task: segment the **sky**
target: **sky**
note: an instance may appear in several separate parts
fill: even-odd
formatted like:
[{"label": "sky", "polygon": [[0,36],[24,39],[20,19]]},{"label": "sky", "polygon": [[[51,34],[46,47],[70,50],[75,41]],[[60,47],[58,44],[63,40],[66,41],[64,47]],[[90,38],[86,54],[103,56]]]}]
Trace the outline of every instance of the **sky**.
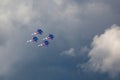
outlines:
[{"label": "sky", "polygon": [[[120,11],[119,7],[120,1],[118,0],[0,0],[0,80],[120,80],[120,50]],[[31,34],[39,28],[41,28],[45,32],[45,36],[50,33],[53,33],[55,36],[55,38],[48,47],[37,47],[36,44],[26,44],[26,41],[31,38]]]}]

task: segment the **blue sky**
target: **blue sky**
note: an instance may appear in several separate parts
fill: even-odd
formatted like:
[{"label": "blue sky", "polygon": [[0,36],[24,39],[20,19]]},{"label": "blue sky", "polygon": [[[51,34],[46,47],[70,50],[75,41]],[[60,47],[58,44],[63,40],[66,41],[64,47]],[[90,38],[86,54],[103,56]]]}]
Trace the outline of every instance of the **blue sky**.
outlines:
[{"label": "blue sky", "polygon": [[[81,80],[119,80],[120,70],[120,56],[119,58],[120,52],[119,50],[120,46],[120,11],[119,7],[120,1],[118,0],[0,0],[0,80]],[[46,33],[44,34],[52,33],[55,35],[55,39],[51,43],[49,47],[45,47],[39,48],[34,44],[26,45],[26,41],[32,37],[30,35],[38,28],[42,28]]]}]

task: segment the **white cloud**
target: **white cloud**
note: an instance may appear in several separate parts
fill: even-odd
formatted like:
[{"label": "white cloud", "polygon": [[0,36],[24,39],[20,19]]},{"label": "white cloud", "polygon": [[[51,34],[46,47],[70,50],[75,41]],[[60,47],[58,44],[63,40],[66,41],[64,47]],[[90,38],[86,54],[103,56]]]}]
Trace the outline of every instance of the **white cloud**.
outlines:
[{"label": "white cloud", "polygon": [[92,48],[89,53],[89,58],[90,58],[87,64],[87,66],[90,66],[88,67],[95,71],[103,72],[107,72],[113,76],[117,75],[120,71],[120,26],[114,25],[112,27],[108,29],[102,34],[100,36],[96,35],[93,40],[92,44]]},{"label": "white cloud", "polygon": [[74,48],[70,48],[70,49],[62,52],[61,55],[74,56],[76,56],[75,49]]}]

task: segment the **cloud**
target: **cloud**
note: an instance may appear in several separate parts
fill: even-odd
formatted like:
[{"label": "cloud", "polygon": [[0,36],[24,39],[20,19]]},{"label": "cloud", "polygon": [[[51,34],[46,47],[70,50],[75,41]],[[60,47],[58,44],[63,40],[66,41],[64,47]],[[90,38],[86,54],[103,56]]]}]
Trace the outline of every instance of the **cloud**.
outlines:
[{"label": "cloud", "polygon": [[114,25],[112,26],[110,26],[112,27],[106,30],[105,31],[104,33],[98,36],[98,35],[95,36],[92,43],[92,48],[89,53],[89,55],[88,55],[90,59],[89,60],[87,63],[87,67],[88,65],[90,69],[91,68],[94,71],[104,72],[102,73],[106,72],[112,75],[113,76],[114,76],[120,73],[120,49],[119,51],[120,47],[120,26]]},{"label": "cloud", "polygon": [[[44,49],[41,50],[41,52],[38,48],[34,49],[33,47],[29,49],[28,47],[27,49],[25,43],[27,39],[29,39],[28,35],[32,34],[30,32],[34,31],[38,26],[39,23],[36,23],[45,19],[47,19],[45,21],[46,25],[48,23],[49,27],[47,28],[43,27],[41,27],[47,31],[45,32],[49,32],[51,29],[58,33],[62,33],[58,26],[56,31],[56,27],[53,23],[52,28],[49,24],[52,20],[53,22],[57,20],[58,22],[63,20],[64,27],[59,27],[63,30],[64,30],[63,32],[68,35],[69,33],[69,31],[73,29],[72,28],[71,26],[65,26],[68,27],[69,29],[70,30],[66,32],[64,29],[65,25],[72,22],[76,19],[75,16],[78,10],[78,8],[75,4],[73,5],[70,3],[66,1],[67,6],[66,6],[65,10],[63,9],[62,8],[62,4],[65,2],[63,1],[55,3],[53,0],[52,1],[50,0],[45,1],[43,0],[36,0],[34,3],[33,0],[20,0],[22,1],[16,0],[10,0],[12,1],[6,0],[0,0],[0,72],[0,76],[4,76],[7,77],[12,75],[16,69],[13,69],[16,64],[21,61],[23,61],[28,58],[28,53],[45,53]],[[74,49],[71,48],[69,52],[69,54],[73,56],[72,52],[74,52]],[[66,36],[62,37],[61,39],[63,40]],[[67,36],[68,37],[66,39],[70,37],[71,38],[73,37],[71,36]],[[47,51],[46,49],[46,53],[50,53]],[[57,5],[59,7],[56,9]],[[62,9],[57,9],[60,7]],[[31,54],[34,55],[35,58],[35,54]],[[65,21],[68,22],[66,23],[64,21]],[[66,40],[69,41],[70,39]],[[54,51],[55,52],[50,52],[52,53],[56,52]],[[59,44],[59,39],[58,42]],[[65,20],[63,19],[67,19]],[[57,37],[57,33],[56,36]],[[57,38],[56,39],[57,42]],[[38,20],[39,19],[41,20]],[[48,22],[47,21],[48,19]]]},{"label": "cloud", "polygon": [[[91,36],[101,33],[104,28],[110,27],[107,25],[110,25],[114,23],[120,19],[119,17],[114,17],[115,15],[112,11],[111,5],[103,2],[100,3],[96,1],[97,2],[89,2],[92,0],[39,0],[0,0],[0,76],[7,78],[9,75],[9,78],[3,80],[16,80],[11,78],[17,78],[17,80],[21,78],[24,79],[29,79],[33,80],[32,76],[38,78],[39,73],[42,74],[42,72],[36,73],[34,75],[34,71],[38,72],[39,70],[43,70],[44,73],[45,79],[42,80],[45,80],[46,78],[50,79],[49,78],[45,76],[48,76],[54,72],[55,75],[57,70],[53,71],[55,67],[59,67],[60,71],[58,69],[58,74],[59,74],[61,70],[63,70],[63,74],[66,69],[68,69],[67,70],[65,74],[70,73],[68,72],[67,71],[71,71],[71,73],[74,68],[73,68],[77,62],[76,63],[74,62],[78,60],[81,61],[83,61],[78,58],[76,52],[79,52],[81,46],[85,46],[84,45],[89,43]],[[50,47],[46,48],[38,48],[34,46],[33,48],[32,44],[28,49],[25,44],[26,40],[31,38],[30,34],[38,28],[39,23],[41,23],[45,26],[40,26],[44,31],[48,33],[51,32],[55,34],[55,40],[50,42],[51,43]],[[62,55],[71,56],[75,56],[77,60],[73,61],[69,59],[69,60],[60,56],[61,57],[57,56],[63,51]],[[81,49],[81,53],[87,52],[90,50],[86,47],[85,47]],[[52,69],[49,68],[50,73],[48,74],[47,75],[47,68],[52,65]],[[30,75],[29,77],[25,75],[22,75],[22,73]],[[58,79],[62,75],[59,75],[60,76],[56,78]],[[27,68],[23,67],[27,65]],[[25,68],[26,72],[23,72]],[[72,80],[74,78],[70,78],[69,80],[71,79]],[[36,66],[40,66],[38,67],[36,69]],[[43,67],[40,69],[41,65]],[[28,66],[30,67],[28,70]],[[31,66],[33,66],[32,68],[31,70]],[[44,71],[45,69],[46,71],[45,73]],[[64,66],[65,70],[63,68]],[[31,73],[28,72],[31,71]],[[41,64],[36,64],[39,63]],[[63,78],[64,79],[65,75]]]},{"label": "cloud", "polygon": [[[31,1],[27,1],[11,0],[12,1],[6,0],[0,0],[0,76],[6,75],[7,76],[12,74],[12,72],[14,72],[13,67],[14,64],[20,60],[22,60],[22,57],[20,56],[24,55],[21,53],[24,52],[24,53],[28,50],[26,50],[20,46],[23,46],[19,44],[23,44],[24,39],[23,39],[25,36],[24,32],[25,29],[27,30],[25,27],[23,31],[23,29],[21,29],[21,25],[22,27],[30,23],[33,18],[33,17],[35,14],[32,9],[32,5]],[[22,30],[22,34],[21,32]],[[11,74],[9,74],[10,72]],[[26,33],[27,35],[27,32]]]},{"label": "cloud", "polygon": [[81,47],[80,53],[88,53],[89,52],[89,48],[86,46],[82,48]]},{"label": "cloud", "polygon": [[70,48],[70,49],[65,51],[61,53],[61,55],[74,56],[76,56],[75,49],[74,48]]}]

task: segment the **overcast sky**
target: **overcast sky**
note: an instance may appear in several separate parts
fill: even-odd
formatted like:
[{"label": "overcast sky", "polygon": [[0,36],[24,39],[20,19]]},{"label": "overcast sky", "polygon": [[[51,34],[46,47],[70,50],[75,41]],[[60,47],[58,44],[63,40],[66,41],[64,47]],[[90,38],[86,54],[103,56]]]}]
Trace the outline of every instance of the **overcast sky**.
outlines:
[{"label": "overcast sky", "polygon": [[[0,80],[119,80],[120,78],[120,23],[120,0],[0,0]],[[45,31],[45,37],[49,33],[53,33],[55,36],[55,38],[48,47],[39,47],[35,44],[26,44],[26,41],[31,38],[31,34],[38,28],[40,28]]]}]

